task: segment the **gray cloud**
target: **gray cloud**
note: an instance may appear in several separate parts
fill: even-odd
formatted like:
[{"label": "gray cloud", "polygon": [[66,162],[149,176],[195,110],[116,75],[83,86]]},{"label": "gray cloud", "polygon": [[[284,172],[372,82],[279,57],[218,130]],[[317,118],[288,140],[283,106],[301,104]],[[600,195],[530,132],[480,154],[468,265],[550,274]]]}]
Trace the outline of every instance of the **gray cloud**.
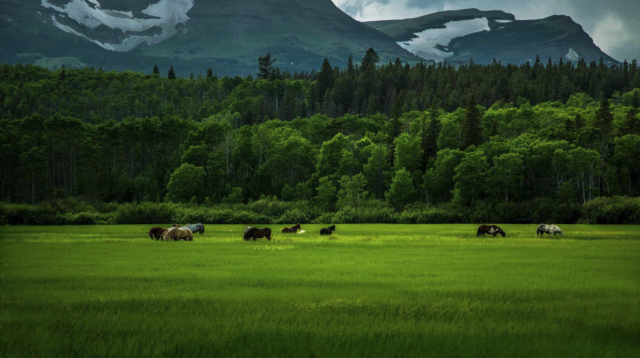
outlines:
[{"label": "gray cloud", "polygon": [[483,10],[501,10],[512,13],[519,19],[534,19],[547,17],[553,15],[569,15],[589,33],[599,47],[618,60],[640,58],[640,0],[534,0],[515,0],[511,1],[497,0],[332,0],[341,9],[355,18],[362,21],[373,20],[407,18],[415,17],[438,11],[471,8],[477,8]]}]

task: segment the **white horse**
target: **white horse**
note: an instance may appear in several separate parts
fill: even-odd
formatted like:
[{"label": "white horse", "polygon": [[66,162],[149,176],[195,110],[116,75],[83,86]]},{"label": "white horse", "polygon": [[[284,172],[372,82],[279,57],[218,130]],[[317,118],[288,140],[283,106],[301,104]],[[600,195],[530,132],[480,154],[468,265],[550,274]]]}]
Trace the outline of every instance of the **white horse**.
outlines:
[{"label": "white horse", "polygon": [[541,224],[543,225],[539,225],[537,229],[536,236],[541,235],[543,236],[545,233],[550,235],[554,235],[559,234],[563,236],[565,235],[564,233],[558,226],[554,225],[549,225]]}]

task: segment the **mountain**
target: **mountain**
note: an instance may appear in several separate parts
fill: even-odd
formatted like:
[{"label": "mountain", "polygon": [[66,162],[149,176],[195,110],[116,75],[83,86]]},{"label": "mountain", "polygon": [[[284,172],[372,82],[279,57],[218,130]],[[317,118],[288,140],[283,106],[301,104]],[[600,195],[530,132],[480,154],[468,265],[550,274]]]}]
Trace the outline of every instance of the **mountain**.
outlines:
[{"label": "mountain", "polygon": [[514,15],[499,11],[482,11],[475,9],[440,12],[412,19],[368,22],[366,24],[391,36],[399,45],[422,58],[440,62],[467,63],[472,60],[476,63],[488,64],[496,60],[505,63],[519,64],[535,60],[538,55],[543,61],[550,58],[555,61],[561,58],[575,63],[582,58],[588,61],[598,61],[602,57],[607,64],[617,64],[618,62],[598,48],[591,37],[576,23],[569,16],[553,16],[538,20],[516,20]]},{"label": "mountain", "polygon": [[220,74],[250,74],[256,71],[257,57],[270,53],[277,61],[277,67],[295,70],[308,70],[319,67],[326,56],[333,65],[345,65],[350,53],[358,61],[370,46],[375,48],[383,60],[393,60],[399,56],[403,61],[414,62],[421,60],[401,47],[389,36],[358,22],[340,10],[329,0],[0,0],[0,62],[31,62],[50,67],[62,65],[83,67],[88,65],[110,69],[150,71],[155,63],[165,67],[172,63],[183,76],[191,72],[202,73],[210,66]]}]

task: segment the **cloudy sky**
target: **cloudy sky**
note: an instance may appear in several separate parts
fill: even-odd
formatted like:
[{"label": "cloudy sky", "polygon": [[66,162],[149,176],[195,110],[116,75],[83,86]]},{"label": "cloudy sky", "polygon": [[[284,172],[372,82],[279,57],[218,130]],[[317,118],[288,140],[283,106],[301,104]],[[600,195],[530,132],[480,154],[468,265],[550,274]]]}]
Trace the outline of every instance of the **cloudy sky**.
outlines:
[{"label": "cloudy sky", "polygon": [[407,18],[415,17],[439,11],[472,8],[477,8],[483,10],[501,10],[514,14],[517,19],[533,19],[542,18],[552,15],[569,15],[587,31],[601,49],[618,60],[631,59],[635,58],[640,60],[640,0],[332,0],[338,7],[360,21]]}]

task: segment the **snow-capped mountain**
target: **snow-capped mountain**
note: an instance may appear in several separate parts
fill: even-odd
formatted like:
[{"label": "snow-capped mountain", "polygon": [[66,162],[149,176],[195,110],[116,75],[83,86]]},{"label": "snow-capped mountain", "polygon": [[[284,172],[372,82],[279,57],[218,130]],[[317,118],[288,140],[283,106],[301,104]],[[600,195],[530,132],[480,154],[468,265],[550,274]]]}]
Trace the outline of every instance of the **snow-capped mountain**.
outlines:
[{"label": "snow-capped mountain", "polygon": [[495,59],[502,62],[521,63],[534,60],[538,55],[542,60],[563,58],[570,61],[603,59],[608,63],[617,63],[598,48],[580,26],[564,15],[540,20],[517,21],[513,15],[500,11],[459,10],[436,13],[414,19],[360,23],[337,8],[330,0],[0,0],[0,63],[32,63],[51,68],[63,66],[78,67],[92,66],[110,69],[149,72],[155,63],[164,70],[173,64],[180,76],[193,72],[202,74],[209,66],[220,75],[255,74],[257,57],[271,53],[281,69],[305,71],[319,68],[324,58],[328,58],[332,65],[345,66],[350,54],[358,62],[369,47],[373,47],[385,62],[397,59],[410,63],[425,61],[467,63],[472,59],[477,63],[489,63]]},{"label": "snow-capped mountain", "polygon": [[461,63],[467,63],[472,60],[477,63],[489,64],[494,60],[518,64],[535,60],[537,56],[544,60],[550,58],[555,61],[561,58],[566,61],[577,62],[581,59],[589,61],[603,59],[606,63],[613,64],[618,62],[597,47],[589,35],[568,16],[553,16],[545,19],[518,21],[513,15],[499,11],[482,11],[473,9],[454,11],[446,11],[412,19],[368,22],[368,25],[393,37],[399,45],[424,59],[440,62],[446,61]]},{"label": "snow-capped mountain", "polygon": [[277,61],[278,68],[296,70],[309,70],[320,67],[325,57],[334,65],[345,66],[350,54],[358,61],[370,46],[375,48],[383,60],[394,60],[398,57],[407,62],[417,62],[419,58],[403,48],[387,35],[355,20],[336,7],[331,0],[0,0],[0,62],[34,62],[51,68],[63,64],[83,67],[87,65],[112,69],[128,69],[148,72],[156,63],[165,69],[171,63],[182,76],[190,72],[203,73],[209,66],[220,74],[253,74],[256,70],[258,57],[270,53]]}]

